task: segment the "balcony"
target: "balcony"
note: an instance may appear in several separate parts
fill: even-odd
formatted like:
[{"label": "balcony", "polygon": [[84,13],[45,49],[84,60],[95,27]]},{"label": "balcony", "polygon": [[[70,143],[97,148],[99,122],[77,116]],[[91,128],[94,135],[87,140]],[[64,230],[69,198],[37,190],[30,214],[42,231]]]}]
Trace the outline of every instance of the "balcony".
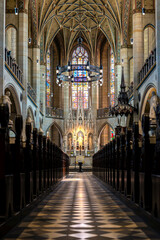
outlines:
[{"label": "balcony", "polygon": [[46,117],[50,117],[63,119],[64,117],[64,111],[63,110],[58,108],[46,107]]},{"label": "balcony", "polygon": [[28,82],[27,88],[28,94],[31,99],[36,103],[36,97],[37,99],[36,92]]},{"label": "balcony", "polygon": [[7,66],[16,77],[19,81],[22,85],[23,83],[23,74],[21,70],[15,60],[11,55],[11,51],[8,51],[5,47],[5,62]]},{"label": "balcony", "polygon": [[108,117],[109,116],[108,112],[109,114],[109,108],[100,108],[102,109],[98,109],[97,112],[97,119],[100,119]]},{"label": "balcony", "polygon": [[138,75],[138,84],[142,83],[143,81],[149,73],[153,70],[156,65],[156,47],[152,52],[150,56],[146,59],[146,61]]}]

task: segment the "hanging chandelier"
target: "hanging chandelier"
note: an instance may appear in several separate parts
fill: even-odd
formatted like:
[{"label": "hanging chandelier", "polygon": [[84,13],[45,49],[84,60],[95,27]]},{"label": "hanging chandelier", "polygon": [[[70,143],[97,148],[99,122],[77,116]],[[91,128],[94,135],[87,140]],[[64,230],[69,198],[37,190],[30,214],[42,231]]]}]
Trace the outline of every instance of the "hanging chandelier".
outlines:
[{"label": "hanging chandelier", "polygon": [[134,111],[136,111],[138,110],[131,105],[129,103],[128,92],[127,94],[124,78],[124,67],[122,67],[122,74],[121,83],[120,87],[121,89],[118,96],[118,104],[113,107],[110,106],[109,115],[116,116],[116,117],[119,116],[125,116],[127,117],[128,115],[132,115]]},{"label": "hanging chandelier", "polygon": [[[100,67],[92,65],[91,66],[89,61],[87,61],[87,64],[71,64],[70,60],[67,65],[60,67],[62,66],[57,66],[56,71],[56,83],[60,86],[61,86],[63,82],[67,83],[94,83],[94,82],[100,85],[101,87],[103,84],[103,69],[102,64]],[[78,39],[78,45],[81,46],[83,41],[82,37],[80,36]]]}]

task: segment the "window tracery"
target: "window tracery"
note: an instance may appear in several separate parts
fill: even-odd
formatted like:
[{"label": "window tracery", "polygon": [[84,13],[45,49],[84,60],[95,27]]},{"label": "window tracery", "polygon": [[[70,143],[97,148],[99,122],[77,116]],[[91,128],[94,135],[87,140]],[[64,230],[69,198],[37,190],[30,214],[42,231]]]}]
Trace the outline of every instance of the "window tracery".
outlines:
[{"label": "window tracery", "polygon": [[[88,107],[88,83],[83,83],[77,82],[77,83],[73,83],[72,84],[72,107],[73,109],[77,109],[78,107],[78,103],[79,105],[81,100],[82,101],[82,105],[84,109],[87,109]],[[88,59],[89,60],[87,51],[81,46],[78,46],[74,51],[72,55],[72,64],[75,65],[87,64]],[[87,79],[87,71],[85,70],[77,70],[79,71],[74,71],[74,76],[75,82],[76,82],[76,77],[80,78],[81,77],[86,77]]]},{"label": "window tracery", "polygon": [[50,97],[51,93],[51,89],[50,76],[50,52],[48,52],[47,55],[47,72],[46,87],[46,103],[47,107],[50,107],[50,99],[51,95]]},{"label": "window tracery", "polygon": [[111,106],[112,108],[115,104],[115,73],[114,58],[114,54],[111,48],[110,59],[110,96]]}]

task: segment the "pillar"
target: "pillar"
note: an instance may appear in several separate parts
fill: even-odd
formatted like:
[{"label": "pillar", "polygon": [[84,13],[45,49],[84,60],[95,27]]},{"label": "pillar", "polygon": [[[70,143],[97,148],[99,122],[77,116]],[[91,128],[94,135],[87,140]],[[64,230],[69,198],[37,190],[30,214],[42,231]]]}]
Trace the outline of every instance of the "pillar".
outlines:
[{"label": "pillar", "polygon": [[27,93],[28,75],[28,10],[26,9],[21,9],[18,16],[19,18],[19,29],[18,34],[19,32],[18,39],[18,62],[19,66],[23,73],[23,85],[25,89],[22,94],[23,95],[22,100],[22,108],[23,124],[23,128],[22,135],[24,140],[25,138],[25,123],[27,115]]},{"label": "pillar", "polygon": [[39,124],[40,126],[39,119],[39,109],[37,109],[40,107],[40,50],[39,46],[35,46],[34,48],[33,46],[33,89],[35,90],[36,94],[36,103],[38,108],[37,108],[36,115],[36,126],[39,130]]},{"label": "pillar", "polygon": [[[140,71],[143,65],[144,61],[144,56],[143,37],[143,21],[142,8],[141,3],[139,7],[139,8],[133,10],[133,38],[134,42],[133,45],[133,72],[134,90],[134,106],[137,107],[138,99],[138,95],[136,89],[136,88],[138,84],[138,74]],[[136,121],[138,121],[138,116],[135,112],[134,119]]]},{"label": "pillar", "polygon": [[132,48],[129,46],[121,46],[121,59],[123,59],[124,74],[125,78],[125,83],[127,88],[127,90],[130,85],[130,72],[129,59],[132,55]]},{"label": "pillar", "polygon": [[69,104],[70,106],[69,101],[69,89],[68,84],[66,85],[63,83],[64,88],[63,86],[62,90],[63,94],[61,95],[63,95],[64,109],[64,118],[67,119],[68,118],[69,108]]},{"label": "pillar", "polygon": [[141,10],[142,11],[141,9],[138,11],[133,12],[133,38],[134,42],[133,47],[133,62],[134,80],[134,88],[136,88],[138,83],[138,77],[137,79],[138,74],[140,71],[143,65],[144,61],[144,55],[143,38],[143,17]]},{"label": "pillar", "polygon": [[155,8],[156,14],[156,49],[157,53],[156,56],[156,60],[157,76],[157,94],[159,98],[160,96],[160,7],[159,0],[156,0],[156,4]]},{"label": "pillar", "polygon": [[116,63],[115,66],[115,98],[117,98],[120,90],[121,78],[121,64],[120,63]]},{"label": "pillar", "polygon": [[106,42],[101,51],[102,51],[101,56],[101,63],[103,67],[103,85],[101,86],[99,86],[99,95],[100,93],[99,100],[99,108],[107,108],[110,104],[108,96],[108,94],[110,91],[110,82],[109,84],[108,79],[110,79],[110,49],[107,42]]},{"label": "pillar", "polygon": [[1,8],[0,15],[0,24],[1,22],[0,27],[0,97],[4,96],[3,95],[4,88],[3,90],[4,76],[5,60],[5,2],[6,2],[5,0],[1,0],[0,3],[0,10]]}]

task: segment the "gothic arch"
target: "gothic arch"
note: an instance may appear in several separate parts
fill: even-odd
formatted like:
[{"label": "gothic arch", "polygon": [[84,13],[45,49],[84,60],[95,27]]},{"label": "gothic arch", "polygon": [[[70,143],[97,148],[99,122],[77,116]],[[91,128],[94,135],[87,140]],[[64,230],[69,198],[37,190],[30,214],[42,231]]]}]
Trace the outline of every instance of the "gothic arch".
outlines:
[{"label": "gothic arch", "polygon": [[18,33],[17,27],[12,24],[8,24],[5,28],[5,43],[6,47],[10,52],[11,50],[11,54],[14,59],[17,59],[17,53],[18,53],[17,49],[18,51],[17,47]]},{"label": "gothic arch", "polygon": [[[91,62],[91,54],[90,50],[88,46],[84,41],[82,44],[82,47],[87,51],[88,55],[89,62],[90,60]],[[78,46],[79,46],[77,42],[76,41],[72,48],[69,55],[69,60],[72,61],[72,57],[74,50],[76,50]]]},{"label": "gothic arch", "polygon": [[107,121],[105,121],[100,127],[98,130],[98,138],[99,138],[102,132],[106,125],[110,125],[108,126],[112,129],[114,129],[111,124]]},{"label": "gothic arch", "polygon": [[145,90],[143,96],[141,105],[140,110],[140,120],[141,120],[143,115],[145,112],[146,105],[150,94],[151,94],[152,91],[155,91],[156,93],[156,89],[155,85],[151,84],[149,84]]},{"label": "gothic arch", "polygon": [[150,106],[149,105],[149,100],[153,91],[154,92],[156,93],[156,88],[153,84],[149,84],[145,90],[143,96],[141,105],[140,109],[139,120],[139,127],[141,135],[142,133],[142,126],[141,121],[142,123],[142,117],[144,113],[149,113]]},{"label": "gothic arch", "polygon": [[35,127],[35,120],[33,111],[31,106],[29,106],[27,110],[27,120],[30,121],[31,121],[32,127]]},{"label": "gothic arch", "polygon": [[7,89],[8,90],[11,92],[14,102],[16,108],[16,112],[17,114],[21,114],[21,109],[18,95],[16,90],[14,86],[10,84],[9,84],[5,86],[4,93]]},{"label": "gothic arch", "polygon": [[63,138],[62,131],[59,125],[55,122],[52,124],[51,124],[47,131],[47,135],[50,136],[51,141],[57,145],[57,146],[61,148],[63,145],[62,146],[63,142]]},{"label": "gothic arch", "polygon": [[55,125],[61,135],[64,135],[62,134],[63,132],[60,126],[54,121],[54,122],[50,124],[46,131],[46,132],[53,126],[51,125]]}]

